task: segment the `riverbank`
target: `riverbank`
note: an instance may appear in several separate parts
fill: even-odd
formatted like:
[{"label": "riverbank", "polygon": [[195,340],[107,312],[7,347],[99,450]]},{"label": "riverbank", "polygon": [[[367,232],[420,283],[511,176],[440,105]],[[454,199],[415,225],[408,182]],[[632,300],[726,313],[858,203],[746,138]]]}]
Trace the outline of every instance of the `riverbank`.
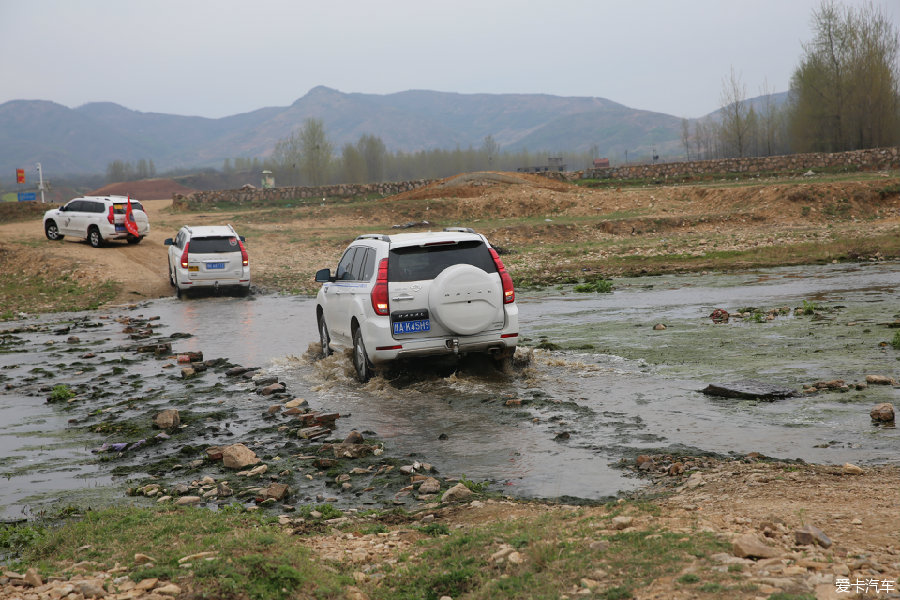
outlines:
[{"label": "riverbank", "polygon": [[636,184],[624,187],[588,188],[520,173],[499,184],[494,176],[471,174],[397,196],[378,199],[302,200],[261,207],[216,206],[193,212],[174,212],[170,200],[143,201],[151,222],[151,234],[139,245],[113,244],[97,251],[81,240],[46,241],[39,216],[0,225],[0,318],[10,319],[17,313],[86,309],[108,303],[126,303],[169,295],[164,238],[172,237],[183,224],[232,223],[247,240],[254,286],[261,292],[315,294],[314,272],[322,267],[334,268],[345,246],[359,234],[465,226],[481,231],[503,252],[504,260],[518,287],[541,286],[634,275],[871,260],[900,257],[900,173],[821,174],[765,180],[717,181],[694,185]]}]

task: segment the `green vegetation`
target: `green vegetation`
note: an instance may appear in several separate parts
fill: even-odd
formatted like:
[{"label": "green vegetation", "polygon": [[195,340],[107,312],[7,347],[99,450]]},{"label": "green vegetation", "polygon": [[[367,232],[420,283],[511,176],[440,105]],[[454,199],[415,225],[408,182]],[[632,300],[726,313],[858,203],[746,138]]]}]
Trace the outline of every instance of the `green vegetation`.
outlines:
[{"label": "green vegetation", "polygon": [[115,297],[119,285],[108,280],[98,284],[86,284],[73,279],[68,274],[57,278],[40,274],[25,274],[19,269],[4,269],[0,270],[0,305],[5,307],[4,316],[22,312],[51,312],[92,310]]},{"label": "green vegetation", "polygon": [[[337,568],[313,556],[301,539],[270,516],[234,505],[219,510],[119,507],[86,512],[83,516],[70,515],[57,525],[8,525],[0,528],[0,551],[11,571],[34,567],[45,576],[58,573],[77,561],[92,560],[103,570],[118,564],[126,567],[128,576],[135,581],[151,577],[174,581],[183,587],[201,590],[204,597],[270,600],[286,598],[317,599],[344,598],[347,585],[356,585],[373,600],[439,598],[444,595],[476,599],[557,598],[565,591],[579,589],[596,568],[608,573],[593,591],[599,598],[629,598],[659,577],[674,577],[690,566],[711,565],[707,557],[729,546],[710,534],[696,532],[688,536],[651,527],[598,537],[598,529],[608,529],[612,515],[630,514],[639,522],[653,505],[627,502],[610,511],[598,510],[554,511],[512,520],[496,520],[458,530],[436,522],[418,528],[420,540],[396,562],[374,563],[374,576],[366,583],[354,583],[345,567]],[[710,571],[700,587],[718,591],[728,590],[729,574]],[[679,584],[692,585],[701,582],[698,576],[680,575]],[[135,554],[153,556],[153,564],[136,564]],[[181,560],[200,553],[212,553],[209,559]],[[369,533],[385,533],[389,530],[378,522]],[[501,549],[506,558],[491,558]]]},{"label": "green vegetation", "polygon": [[[123,507],[87,512],[83,517],[50,529],[8,526],[0,534],[0,548],[14,550],[19,561],[12,564],[35,566],[42,573],[58,573],[62,565],[89,559],[110,568],[117,562],[130,567],[129,576],[136,581],[151,577],[182,582],[185,577],[209,598],[269,600],[292,598],[344,598],[342,587],[353,583],[351,579],[312,559],[310,551],[277,525],[271,517],[244,511],[239,506],[214,512],[203,509],[158,510]],[[212,560],[195,559],[189,571],[178,560],[202,552],[214,552]],[[151,566],[136,565],[134,557],[138,553],[148,554],[155,559]]]},{"label": "green vegetation", "polygon": [[896,331],[893,338],[891,344],[894,348],[900,350],[900,331]]},{"label": "green vegetation", "polygon": [[613,284],[611,280],[603,279],[599,279],[593,281],[581,283],[574,286],[573,291],[581,293],[611,293],[613,289]]},{"label": "green vegetation", "polygon": [[64,384],[61,384],[54,386],[48,399],[49,402],[64,402],[75,396],[75,392],[70,389],[68,385]]}]

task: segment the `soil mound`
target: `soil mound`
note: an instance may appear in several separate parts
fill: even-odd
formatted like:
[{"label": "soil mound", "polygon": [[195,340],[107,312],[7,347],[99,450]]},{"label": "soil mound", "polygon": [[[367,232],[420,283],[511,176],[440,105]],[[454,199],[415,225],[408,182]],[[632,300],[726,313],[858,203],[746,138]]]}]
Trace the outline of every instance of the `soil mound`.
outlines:
[{"label": "soil mound", "polygon": [[446,178],[424,187],[391,197],[392,200],[428,199],[445,198],[471,198],[481,196],[486,188],[506,188],[516,186],[533,189],[544,189],[562,192],[574,191],[580,189],[575,185],[537,175],[518,173],[492,172],[483,171],[462,174]]},{"label": "soil mound", "polygon": [[188,194],[198,191],[184,186],[171,179],[149,179],[136,181],[113,183],[88,193],[88,195],[116,195],[129,196],[134,199],[141,200],[171,199],[174,193]]}]

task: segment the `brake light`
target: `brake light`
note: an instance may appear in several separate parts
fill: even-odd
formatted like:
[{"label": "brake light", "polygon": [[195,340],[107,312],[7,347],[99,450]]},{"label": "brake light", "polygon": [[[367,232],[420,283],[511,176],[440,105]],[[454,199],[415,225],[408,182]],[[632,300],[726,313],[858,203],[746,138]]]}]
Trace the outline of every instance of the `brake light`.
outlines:
[{"label": "brake light", "polygon": [[371,292],[371,301],[373,309],[377,315],[389,315],[388,290],[388,259],[384,258],[379,263],[376,282]]},{"label": "brake light", "polygon": [[489,250],[499,274],[501,278],[503,293],[503,304],[511,303],[515,301],[515,293],[512,279],[509,273],[507,272],[503,263],[495,249],[491,248]]},{"label": "brake light", "polygon": [[185,246],[183,252],[181,256],[181,264],[182,268],[187,268],[188,266],[188,254],[189,242],[185,244]]},{"label": "brake light", "polygon": [[240,245],[242,260],[242,266],[248,266],[249,262],[249,257],[247,252],[241,240],[238,237],[238,244]]},{"label": "brake light", "polygon": [[109,223],[110,224],[114,224],[115,219],[114,216],[114,207],[110,204],[107,219]]}]

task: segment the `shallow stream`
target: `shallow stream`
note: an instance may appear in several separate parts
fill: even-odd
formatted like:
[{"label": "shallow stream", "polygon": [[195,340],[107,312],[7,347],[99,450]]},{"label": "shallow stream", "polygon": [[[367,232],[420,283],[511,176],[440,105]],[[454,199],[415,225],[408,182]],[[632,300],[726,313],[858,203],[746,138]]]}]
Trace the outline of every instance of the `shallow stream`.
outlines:
[{"label": "shallow stream", "polygon": [[[531,362],[507,378],[473,360],[454,373],[416,362],[363,385],[355,383],[347,356],[315,360],[314,299],[279,296],[165,299],[89,313],[45,315],[0,325],[0,519],[37,515],[47,504],[118,498],[129,483],[146,481],[143,464],[170,459],[174,473],[186,468],[207,445],[245,442],[270,451],[272,461],[299,450],[265,411],[272,401],[260,397],[248,380],[228,378],[216,367],[185,383],[171,358],[136,353],[135,327],[151,340],[169,340],[173,354],[200,350],[206,359],[224,358],[230,364],[254,366],[284,382],[293,397],[305,398],[315,410],[341,413],[331,439],[339,441],[354,428],[383,443],[385,455],[399,462],[431,462],[441,475],[488,481],[504,493],[530,497],[604,499],[642,484],[619,464],[641,453],[720,454],[758,452],[771,457],[823,463],[900,463],[900,436],[896,429],[872,424],[868,410],[879,401],[900,405],[900,388],[891,385],[821,393],[771,402],[710,397],[698,392],[708,384],[753,379],[797,389],[820,380],[844,379],[848,384],[863,382],[868,373],[900,378],[900,352],[889,344],[897,330],[887,326],[900,318],[900,264],[895,262],[771,269],[737,274],[691,274],[616,280],[613,294],[580,294],[567,288],[518,292],[522,336],[527,345],[551,348],[534,350]],[[815,315],[780,314],[770,321],[747,319],[715,325],[708,316],[714,311],[805,306],[815,308]],[[158,440],[144,427],[161,408],[178,407],[188,425],[178,440]],[[139,437],[150,442],[115,458],[96,450],[102,443],[135,442]],[[53,387],[64,383],[79,392],[76,398],[48,404]],[[337,496],[340,505],[376,498]],[[307,490],[296,501],[321,499],[321,494]],[[196,466],[184,478],[203,476]]]}]

